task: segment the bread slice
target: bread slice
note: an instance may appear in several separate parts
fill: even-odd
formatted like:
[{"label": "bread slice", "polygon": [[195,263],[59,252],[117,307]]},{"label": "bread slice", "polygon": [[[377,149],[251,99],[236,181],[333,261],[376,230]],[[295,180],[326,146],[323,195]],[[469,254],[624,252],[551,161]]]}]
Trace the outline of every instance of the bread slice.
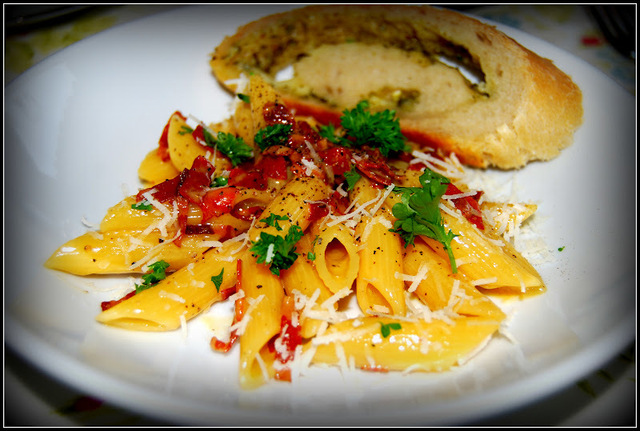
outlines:
[{"label": "bread slice", "polygon": [[[235,89],[233,80],[244,74],[260,73],[271,83],[287,105],[301,115],[314,115],[326,121],[337,122],[342,111],[353,108],[358,101],[368,99],[372,109],[395,109],[402,129],[409,140],[447,153],[454,152],[464,164],[476,167],[519,168],[532,161],[553,159],[573,141],[573,134],[582,122],[582,93],[573,81],[550,61],[535,54],[493,27],[458,12],[427,6],[395,5],[316,5],[268,16],[240,27],[235,35],[226,37],[212,54],[210,65],[217,79],[231,91]],[[283,79],[282,75],[287,72],[293,75]]]}]

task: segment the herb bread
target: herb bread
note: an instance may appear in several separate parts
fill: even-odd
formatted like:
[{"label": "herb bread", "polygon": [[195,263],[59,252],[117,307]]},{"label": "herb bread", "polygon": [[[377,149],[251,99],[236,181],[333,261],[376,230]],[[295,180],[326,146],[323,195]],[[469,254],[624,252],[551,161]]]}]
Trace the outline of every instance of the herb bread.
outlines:
[{"label": "herb bread", "polygon": [[572,80],[549,60],[535,54],[493,27],[460,13],[428,6],[370,5],[316,5],[268,16],[240,27],[234,35],[226,37],[213,53],[210,64],[216,78],[232,92],[236,89],[234,79],[257,72],[271,83],[287,105],[301,115],[313,115],[336,123],[342,111],[354,107],[358,101],[367,99],[372,110],[393,109],[397,113],[403,133],[412,141],[447,153],[454,152],[464,164],[477,167],[519,168],[532,161],[553,159],[572,142],[574,132],[582,121],[582,93]]}]

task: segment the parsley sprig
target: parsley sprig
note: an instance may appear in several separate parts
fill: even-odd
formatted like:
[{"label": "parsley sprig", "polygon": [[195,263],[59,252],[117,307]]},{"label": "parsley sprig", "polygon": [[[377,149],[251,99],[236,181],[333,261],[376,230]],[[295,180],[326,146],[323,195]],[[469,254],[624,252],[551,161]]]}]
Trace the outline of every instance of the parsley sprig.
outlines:
[{"label": "parsley sprig", "polygon": [[161,260],[147,266],[151,272],[147,273],[142,276],[143,283],[139,285],[135,284],[136,294],[151,287],[157,284],[162,280],[166,278],[166,269],[171,265],[165,261]]},{"label": "parsley sprig", "polygon": [[254,142],[259,146],[260,150],[264,150],[270,146],[275,145],[285,145],[288,141],[290,135],[292,131],[292,126],[289,124],[282,124],[278,123],[264,127],[257,132],[254,137]]},{"label": "parsley sprig", "polygon": [[295,245],[303,237],[303,232],[299,225],[292,225],[285,236],[273,235],[261,231],[259,241],[254,241],[251,250],[257,258],[257,262],[269,265],[270,271],[275,275],[280,276],[280,270],[291,268],[298,256]]},{"label": "parsley sprig", "polygon": [[443,245],[449,257],[453,273],[458,272],[451,246],[452,239],[457,236],[450,231],[446,232],[442,222],[439,204],[441,197],[446,192],[449,179],[426,168],[419,180],[422,187],[394,187],[395,192],[401,193],[401,202],[395,204],[392,208],[392,212],[396,220],[391,231],[399,234],[405,241],[405,246],[413,244],[416,236],[423,235],[438,241]]},{"label": "parsley sprig", "polygon": [[265,223],[269,226],[275,227],[277,231],[281,231],[282,229],[283,228],[279,225],[278,221],[285,221],[290,219],[286,216],[282,215],[278,215],[274,213],[272,213],[266,218],[258,220]]},{"label": "parsley sprig", "polygon": [[386,110],[375,113],[369,112],[369,105],[368,101],[364,100],[357,104],[355,108],[351,110],[344,110],[341,119],[341,124],[346,136],[343,140],[350,140],[349,137],[353,139],[356,145],[366,145],[379,148],[382,154],[387,157],[392,153],[399,152],[407,150],[406,139],[401,131],[398,118],[395,117],[396,112],[393,110]]},{"label": "parsley sprig", "polygon": [[203,128],[203,134],[206,145],[212,148],[215,148],[230,159],[231,162],[234,167],[252,158],[253,156],[253,151],[252,147],[245,143],[243,139],[230,133],[218,132],[216,138],[205,128]]}]

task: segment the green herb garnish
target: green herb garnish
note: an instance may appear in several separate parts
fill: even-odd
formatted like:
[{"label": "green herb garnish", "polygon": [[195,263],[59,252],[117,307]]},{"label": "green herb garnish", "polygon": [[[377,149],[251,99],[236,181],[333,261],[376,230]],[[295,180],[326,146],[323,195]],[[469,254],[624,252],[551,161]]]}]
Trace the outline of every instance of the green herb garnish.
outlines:
[{"label": "green herb garnish", "polygon": [[283,221],[288,220],[290,219],[286,216],[282,216],[271,213],[268,218],[262,219],[258,221],[263,222],[270,226],[275,227],[278,231],[282,230],[282,228],[278,223],[278,221]]},{"label": "green herb garnish", "polygon": [[341,144],[341,137],[337,136],[335,127],[332,123],[327,125],[323,125],[319,126],[318,131],[319,135],[336,144]]},{"label": "green herb garnish", "polygon": [[146,199],[139,202],[137,202],[131,205],[132,210],[133,209],[140,210],[149,211],[153,209],[153,207]]},{"label": "green herb garnish", "polygon": [[147,266],[152,271],[142,276],[143,283],[139,285],[135,284],[136,294],[157,284],[162,280],[166,278],[166,269],[171,265],[165,261],[161,260]]},{"label": "green herb garnish", "polygon": [[442,222],[439,204],[442,195],[446,192],[449,179],[426,168],[424,172],[419,179],[422,187],[394,187],[395,192],[401,193],[401,202],[395,204],[392,208],[392,212],[396,220],[391,231],[399,234],[405,240],[405,247],[410,244],[414,244],[415,236],[423,235],[438,241],[443,245],[449,257],[453,273],[457,273],[457,269],[451,246],[451,241],[456,235],[450,231],[446,232]]},{"label": "green herb garnish", "polygon": [[203,128],[203,135],[207,146],[215,148],[230,159],[231,162],[234,167],[253,157],[253,149],[248,145],[244,141],[241,137],[237,137],[231,133],[219,132],[215,138],[207,129]]},{"label": "green herb garnish", "polygon": [[357,172],[355,166],[353,167],[352,167],[350,171],[344,173],[344,176],[347,183],[347,191],[351,191],[354,187],[357,182],[361,177],[361,174]]},{"label": "green herb garnish", "polygon": [[250,103],[250,97],[248,95],[240,93],[238,93],[237,96],[239,99],[246,103]]},{"label": "green herb garnish", "polygon": [[211,280],[214,284],[216,288],[217,292],[219,292],[223,281],[224,267],[219,274],[211,277]]},{"label": "green herb garnish", "polygon": [[392,329],[395,330],[399,330],[401,329],[401,325],[400,323],[394,322],[386,324],[382,322],[380,322],[381,326],[381,333],[383,337],[383,338],[387,338],[390,334]]},{"label": "green herb garnish", "polygon": [[288,124],[275,124],[267,126],[256,133],[254,139],[255,142],[261,150],[264,150],[270,146],[275,145],[285,145],[287,142],[292,130],[292,126]]},{"label": "green herb garnish", "polygon": [[344,110],[341,119],[341,123],[346,135],[354,140],[356,145],[366,145],[379,148],[382,154],[387,157],[392,153],[407,150],[406,139],[402,133],[400,128],[399,121],[395,116],[395,111],[391,110],[387,110],[371,114],[368,109],[370,104],[366,101],[360,101],[353,110]]},{"label": "green herb garnish", "polygon": [[180,131],[177,133],[180,135],[184,135],[193,133],[193,129],[190,127],[186,125],[182,125]]},{"label": "green herb garnish", "polygon": [[254,252],[254,256],[257,257],[257,262],[269,265],[271,272],[275,275],[280,276],[280,270],[287,269],[294,263],[299,254],[295,252],[295,245],[303,235],[302,229],[297,225],[293,225],[284,237],[277,235],[272,235],[261,231],[259,240],[253,243],[250,251]]}]

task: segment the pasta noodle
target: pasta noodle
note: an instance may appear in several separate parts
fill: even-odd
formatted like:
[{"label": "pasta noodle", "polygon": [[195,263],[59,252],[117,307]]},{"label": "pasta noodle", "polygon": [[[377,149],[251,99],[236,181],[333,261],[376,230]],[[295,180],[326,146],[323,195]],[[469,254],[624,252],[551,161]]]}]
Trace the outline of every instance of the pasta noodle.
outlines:
[{"label": "pasta noodle", "polygon": [[311,230],[309,237],[315,238],[312,250],[315,255],[314,265],[321,280],[332,293],[335,293],[346,287],[351,287],[359,271],[360,261],[357,244],[352,233],[342,222],[334,225],[321,227],[316,224]]},{"label": "pasta noodle", "polygon": [[[224,354],[239,344],[239,386],[250,390],[273,380],[292,381],[292,372],[303,356],[314,363],[381,371],[389,370],[439,372],[464,363],[496,334],[506,317],[493,295],[506,294],[525,296],[546,290],[540,275],[509,242],[524,219],[532,216],[537,206],[480,201],[481,192],[470,190],[458,179],[465,177],[455,156],[428,155],[432,167],[437,160],[438,172],[425,166],[423,153],[415,153],[387,116],[368,112],[366,101],[345,113],[340,127],[323,125],[316,119],[295,117],[260,76],[240,77],[230,119],[210,125],[176,111],[169,117],[156,148],[142,159],[138,172],[146,187],[110,207],[99,227],[61,245],[44,264],[49,268],[81,276],[100,274],[124,274],[140,277],[141,283],[123,297],[103,302],[95,319],[102,324],[134,331],[170,331],[178,329],[219,301],[232,301],[236,312],[226,341],[211,337],[212,354]],[[376,132],[357,129],[373,118]],[[455,184],[441,172],[456,172]],[[392,150],[384,146],[395,140]]]}]

